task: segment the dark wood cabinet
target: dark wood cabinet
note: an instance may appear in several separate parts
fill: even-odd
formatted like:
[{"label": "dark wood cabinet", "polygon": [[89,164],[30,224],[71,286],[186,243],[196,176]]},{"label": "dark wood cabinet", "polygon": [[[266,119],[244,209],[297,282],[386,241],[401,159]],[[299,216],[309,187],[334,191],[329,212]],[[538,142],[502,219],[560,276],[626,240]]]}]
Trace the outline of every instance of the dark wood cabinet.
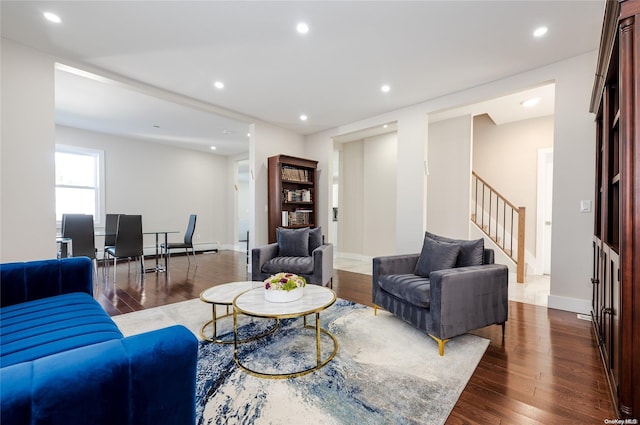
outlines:
[{"label": "dark wood cabinet", "polygon": [[317,207],[317,197],[316,186],[318,161],[285,155],[279,155],[268,158],[268,221],[269,243],[276,242],[276,227],[292,228],[305,227],[316,227]]},{"label": "dark wood cabinet", "polygon": [[595,82],[591,102],[591,111],[596,114],[596,127],[595,202],[592,281],[593,286],[592,305],[593,323],[616,411],[621,418],[637,418],[640,413],[640,131],[637,126],[640,112],[640,0],[607,0]]}]

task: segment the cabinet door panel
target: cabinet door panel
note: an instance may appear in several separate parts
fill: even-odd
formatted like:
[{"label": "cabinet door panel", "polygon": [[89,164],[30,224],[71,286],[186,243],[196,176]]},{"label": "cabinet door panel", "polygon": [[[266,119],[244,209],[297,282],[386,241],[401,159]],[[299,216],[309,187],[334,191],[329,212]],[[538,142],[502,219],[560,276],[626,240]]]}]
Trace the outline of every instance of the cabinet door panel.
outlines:
[{"label": "cabinet door panel", "polygon": [[613,373],[613,377],[616,388],[620,380],[620,329],[621,298],[619,272],[619,255],[612,251],[610,254],[610,264],[611,298],[611,346],[609,351],[610,355],[610,360],[609,365]]}]

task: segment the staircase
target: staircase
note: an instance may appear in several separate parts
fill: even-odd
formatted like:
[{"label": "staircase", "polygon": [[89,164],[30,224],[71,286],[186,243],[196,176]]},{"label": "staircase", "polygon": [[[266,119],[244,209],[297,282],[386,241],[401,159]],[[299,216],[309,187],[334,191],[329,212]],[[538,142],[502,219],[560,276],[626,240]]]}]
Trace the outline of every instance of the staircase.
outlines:
[{"label": "staircase", "polygon": [[471,221],[481,229],[516,265],[516,280],[519,284],[524,282],[525,268],[525,207],[517,207],[498,192],[474,172],[472,172],[472,186],[471,196],[472,208]]}]

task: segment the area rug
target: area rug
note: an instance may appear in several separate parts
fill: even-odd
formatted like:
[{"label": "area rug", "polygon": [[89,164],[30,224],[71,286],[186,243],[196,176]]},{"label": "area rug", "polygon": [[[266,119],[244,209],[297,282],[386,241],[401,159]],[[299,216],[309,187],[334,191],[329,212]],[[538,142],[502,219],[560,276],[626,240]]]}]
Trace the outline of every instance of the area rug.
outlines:
[{"label": "area rug", "polygon": [[[374,315],[372,308],[339,299],[333,306],[321,313],[321,325],[335,336],[339,345],[337,355],[322,369],[301,377],[279,380],[254,377],[239,369],[233,360],[233,346],[200,341],[197,377],[197,424],[443,424],[488,346],[489,340],[468,334],[453,339],[447,343],[444,357],[439,357],[437,344],[423,333],[384,311]],[[291,372],[313,366],[316,361],[315,333],[303,327],[302,319],[282,320],[278,330],[270,336],[240,345],[239,355],[243,362],[253,369],[273,373]],[[210,319],[211,307],[198,299],[113,317],[125,336],[177,323],[184,324],[198,336],[200,325]],[[239,320],[241,337],[256,335],[273,325],[273,321],[243,317]],[[232,338],[232,318],[223,319],[218,331],[220,338]],[[321,339],[322,359],[326,358],[333,349],[332,340],[324,334]],[[312,316],[307,324],[314,324]]]}]

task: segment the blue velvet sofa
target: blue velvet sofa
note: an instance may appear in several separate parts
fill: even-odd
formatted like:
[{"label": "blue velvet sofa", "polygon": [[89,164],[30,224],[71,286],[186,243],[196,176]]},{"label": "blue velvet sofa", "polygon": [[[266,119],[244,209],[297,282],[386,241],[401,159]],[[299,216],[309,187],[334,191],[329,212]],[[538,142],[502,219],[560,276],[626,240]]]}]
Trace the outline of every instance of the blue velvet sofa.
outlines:
[{"label": "blue velvet sofa", "polygon": [[91,260],[85,257],[64,259],[0,264],[0,421],[3,425],[44,424],[110,424],[193,424],[195,420],[195,382],[197,355],[197,341],[194,335],[181,325],[124,338],[113,321],[93,298],[93,270]]}]

